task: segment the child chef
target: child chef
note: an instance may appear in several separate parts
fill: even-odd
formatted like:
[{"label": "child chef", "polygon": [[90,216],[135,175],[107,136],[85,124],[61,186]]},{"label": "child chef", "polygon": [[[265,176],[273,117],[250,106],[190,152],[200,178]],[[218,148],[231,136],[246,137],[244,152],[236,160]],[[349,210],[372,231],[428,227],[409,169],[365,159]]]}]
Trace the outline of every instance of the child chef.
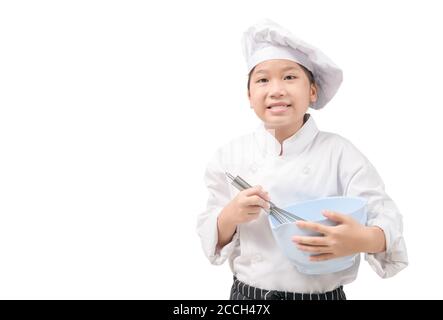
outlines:
[{"label": "child chef", "polygon": [[[346,299],[342,286],[356,280],[360,259],[358,254],[352,267],[335,273],[312,275],[300,273],[284,255],[274,240],[265,209],[269,209],[270,194],[272,201],[282,207],[301,201],[331,196],[357,196],[367,200],[367,223],[363,226],[349,216],[337,212],[323,211],[324,216],[335,222],[336,226],[327,226],[307,221],[296,221],[298,227],[322,233],[321,237],[293,237],[294,247],[311,254],[310,261],[322,261],[362,253],[367,261],[381,278],[391,277],[407,266],[408,260],[404,239],[402,235],[402,218],[394,202],[385,192],[383,182],[376,170],[364,155],[348,140],[336,134],[319,130],[308,108],[321,109],[334,97],[342,81],[342,71],[320,50],[295,37],[292,33],[271,21],[265,20],[250,27],[243,35],[242,44],[249,74],[248,85],[248,96],[251,107],[262,123],[252,133],[233,140],[220,148],[206,167],[205,180],[209,193],[206,210],[198,216],[197,230],[206,256],[212,264],[219,265],[228,260],[234,276],[230,299]],[[255,186],[239,192],[230,184],[224,172],[230,172],[243,178]]]}]

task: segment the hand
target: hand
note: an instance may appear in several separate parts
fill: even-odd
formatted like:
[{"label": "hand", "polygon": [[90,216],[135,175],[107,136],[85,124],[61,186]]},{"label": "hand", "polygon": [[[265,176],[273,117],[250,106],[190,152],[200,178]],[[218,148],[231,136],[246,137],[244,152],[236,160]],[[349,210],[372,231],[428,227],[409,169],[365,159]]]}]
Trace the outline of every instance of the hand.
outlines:
[{"label": "hand", "polygon": [[269,197],[268,193],[263,190],[261,186],[254,186],[238,193],[238,194],[228,205],[228,209],[223,212],[225,216],[223,218],[227,219],[236,225],[242,223],[246,223],[258,218],[259,214],[262,209],[268,209],[271,207],[267,201],[269,201]]},{"label": "hand", "polygon": [[258,218],[261,209],[269,209],[270,205],[263,199],[269,200],[269,195],[263,190],[261,186],[255,186],[242,191],[230,202],[225,206],[217,218],[217,225],[218,235],[217,248],[219,249],[223,247],[232,240],[232,238],[236,230],[238,224],[248,222]]},{"label": "hand", "polygon": [[[372,241],[376,241],[380,244],[380,230],[383,235],[384,242],[384,234],[382,230],[376,227],[365,227],[350,216],[330,211],[324,211],[323,215],[329,219],[338,223],[336,226],[327,226],[318,223],[303,221],[296,221],[298,227],[311,230],[322,234],[325,236],[315,236],[311,237],[299,236],[293,237],[293,242],[295,242],[300,250],[314,254],[310,258],[311,261],[322,261],[350,255],[361,252],[368,252],[372,249],[373,245]],[[375,236],[373,228],[379,229]],[[372,238],[376,236],[376,239]]]}]

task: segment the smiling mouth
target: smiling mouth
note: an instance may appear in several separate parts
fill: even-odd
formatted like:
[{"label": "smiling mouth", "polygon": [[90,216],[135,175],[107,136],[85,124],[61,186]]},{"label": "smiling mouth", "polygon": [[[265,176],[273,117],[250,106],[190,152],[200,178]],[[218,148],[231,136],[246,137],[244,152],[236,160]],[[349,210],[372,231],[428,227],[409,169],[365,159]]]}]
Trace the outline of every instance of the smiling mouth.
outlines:
[{"label": "smiling mouth", "polygon": [[282,105],[268,106],[267,109],[281,109],[291,107],[290,103],[289,105]]}]

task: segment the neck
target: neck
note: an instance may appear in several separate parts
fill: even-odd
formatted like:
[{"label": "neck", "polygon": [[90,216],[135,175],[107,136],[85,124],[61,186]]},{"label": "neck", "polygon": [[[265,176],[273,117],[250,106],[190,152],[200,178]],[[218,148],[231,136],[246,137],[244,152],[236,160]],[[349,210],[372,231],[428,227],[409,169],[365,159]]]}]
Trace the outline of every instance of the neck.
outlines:
[{"label": "neck", "polygon": [[293,123],[291,126],[275,128],[267,128],[267,130],[271,132],[271,133],[280,144],[283,145],[284,140],[285,140],[293,135],[301,129],[301,128],[307,120],[309,116],[305,115],[302,120],[294,125]]},{"label": "neck", "polygon": [[275,137],[278,142],[282,145],[284,141],[285,140],[293,135],[301,128],[303,124],[298,124],[297,126],[293,126],[290,128],[281,128],[275,129]]},{"label": "neck", "polygon": [[301,128],[304,124],[309,119],[309,115],[305,114],[301,122],[298,122],[297,124],[286,127],[273,128],[269,128],[265,126],[267,130],[271,133],[280,144],[280,157],[283,153],[283,144],[284,140],[285,140],[292,136],[301,129]]}]

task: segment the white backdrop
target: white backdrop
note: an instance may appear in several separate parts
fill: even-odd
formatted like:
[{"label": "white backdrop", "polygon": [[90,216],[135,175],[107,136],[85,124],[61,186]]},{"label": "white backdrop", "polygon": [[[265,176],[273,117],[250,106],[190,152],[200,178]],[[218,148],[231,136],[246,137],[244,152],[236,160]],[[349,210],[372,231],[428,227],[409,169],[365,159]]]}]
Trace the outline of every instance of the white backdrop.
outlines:
[{"label": "white backdrop", "polygon": [[344,71],[344,82],[336,97],[324,110],[312,112],[320,129],[339,133],[350,140],[369,158],[384,179],[388,192],[402,211],[410,266],[392,279],[381,280],[363,260],[357,281],[345,287],[349,299],[443,299],[441,268],[442,183],[441,120],[443,104],[440,97],[443,52],[440,1],[231,1],[5,1],[0,3],[0,299],[224,299],[228,297],[232,279],[228,265],[211,266],[204,256],[196,230],[196,217],[205,207],[207,194],[203,182],[204,167],[217,147],[234,137],[253,130],[258,123],[246,100],[246,72],[240,45],[241,34],[252,23],[267,17],[290,29],[300,37],[325,51]]}]

